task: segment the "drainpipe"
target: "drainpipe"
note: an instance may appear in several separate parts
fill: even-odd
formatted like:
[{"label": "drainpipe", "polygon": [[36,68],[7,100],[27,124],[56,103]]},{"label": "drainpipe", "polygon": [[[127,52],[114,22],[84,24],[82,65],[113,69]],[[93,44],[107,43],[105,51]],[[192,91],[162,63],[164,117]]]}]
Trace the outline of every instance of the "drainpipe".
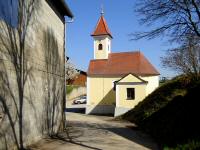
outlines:
[{"label": "drainpipe", "polygon": [[66,60],[67,62],[69,58],[68,58],[65,56],[67,48],[66,49],[67,44],[66,46],[67,41],[66,43],[67,35],[66,37],[67,29],[67,23],[72,23],[74,22],[74,18],[70,18],[72,19],[67,21],[67,17],[65,17],[64,28],[64,96],[63,100],[64,98],[63,103],[63,107],[64,115],[63,113],[64,117],[63,115],[64,119],[63,117],[64,121],[64,124],[63,125],[65,129],[66,125],[66,117],[65,113],[66,105]]},{"label": "drainpipe", "polygon": [[74,18],[69,19],[71,20],[65,21],[65,25],[67,23],[73,23],[74,22]]}]

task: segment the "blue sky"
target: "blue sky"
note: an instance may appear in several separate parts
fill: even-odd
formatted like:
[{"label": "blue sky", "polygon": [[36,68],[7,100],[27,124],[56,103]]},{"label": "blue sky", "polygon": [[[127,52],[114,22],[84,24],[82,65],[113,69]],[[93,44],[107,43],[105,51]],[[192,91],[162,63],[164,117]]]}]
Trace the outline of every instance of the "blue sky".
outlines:
[{"label": "blue sky", "polygon": [[67,24],[67,50],[66,55],[70,57],[70,61],[78,68],[87,71],[88,65],[90,60],[93,59],[93,39],[90,35],[94,29],[100,16],[101,6],[103,4],[105,14],[103,14],[111,31],[113,37],[112,44],[112,52],[120,52],[140,50],[159,71],[161,74],[161,76],[174,76],[175,73],[162,67],[160,60],[160,57],[164,56],[165,50],[172,47],[164,38],[159,38],[152,40],[148,40],[144,39],[137,41],[130,41],[131,36],[130,38],[129,34],[134,32],[143,30],[148,29],[148,27],[139,25],[138,21],[138,17],[134,10],[134,0],[101,0],[66,0],[67,3],[74,15],[75,19],[73,23]]},{"label": "blue sky", "polygon": [[18,9],[17,11],[18,6],[17,4],[18,0],[0,0],[0,19],[3,19],[8,23],[14,27],[18,26],[17,25],[17,13]]}]

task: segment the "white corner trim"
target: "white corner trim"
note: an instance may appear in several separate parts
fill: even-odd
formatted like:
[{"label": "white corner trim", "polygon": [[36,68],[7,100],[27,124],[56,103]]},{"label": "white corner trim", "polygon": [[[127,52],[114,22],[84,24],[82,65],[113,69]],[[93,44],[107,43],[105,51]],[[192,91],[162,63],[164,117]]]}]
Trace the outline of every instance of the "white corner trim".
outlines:
[{"label": "white corner trim", "polygon": [[119,102],[120,98],[119,97],[120,94],[119,91],[120,93],[119,89],[119,85],[116,85],[116,107],[119,107]]},{"label": "white corner trim", "polygon": [[87,77],[87,99],[86,103],[87,105],[90,104],[90,91],[91,93],[90,88],[90,79],[91,78]]},{"label": "white corner trim", "polygon": [[94,39],[94,46],[93,51],[94,59],[96,59],[96,43]]}]

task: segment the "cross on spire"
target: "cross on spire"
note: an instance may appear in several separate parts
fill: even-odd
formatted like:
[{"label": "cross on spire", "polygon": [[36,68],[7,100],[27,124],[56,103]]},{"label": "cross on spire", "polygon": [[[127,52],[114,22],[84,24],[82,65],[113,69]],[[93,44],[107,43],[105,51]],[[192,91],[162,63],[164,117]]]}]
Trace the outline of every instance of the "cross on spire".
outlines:
[{"label": "cross on spire", "polygon": [[103,17],[104,14],[103,3],[101,6],[101,14]]}]

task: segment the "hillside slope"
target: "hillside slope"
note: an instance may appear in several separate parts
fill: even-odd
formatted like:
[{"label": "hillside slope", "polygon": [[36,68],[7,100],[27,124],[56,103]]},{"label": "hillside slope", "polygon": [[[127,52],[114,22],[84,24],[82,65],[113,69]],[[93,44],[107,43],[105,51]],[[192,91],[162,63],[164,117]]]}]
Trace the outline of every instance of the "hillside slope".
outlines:
[{"label": "hillside slope", "polygon": [[[137,124],[141,128],[150,134],[160,142],[162,146],[176,147],[179,144],[184,144],[189,142],[200,141],[200,120],[199,122],[200,114],[200,82],[198,81],[192,82],[186,78],[180,77],[172,80],[165,84],[160,87],[134,108],[122,116],[122,118],[128,120]],[[194,149],[200,148],[200,143],[196,143],[198,144],[193,144]]]}]

